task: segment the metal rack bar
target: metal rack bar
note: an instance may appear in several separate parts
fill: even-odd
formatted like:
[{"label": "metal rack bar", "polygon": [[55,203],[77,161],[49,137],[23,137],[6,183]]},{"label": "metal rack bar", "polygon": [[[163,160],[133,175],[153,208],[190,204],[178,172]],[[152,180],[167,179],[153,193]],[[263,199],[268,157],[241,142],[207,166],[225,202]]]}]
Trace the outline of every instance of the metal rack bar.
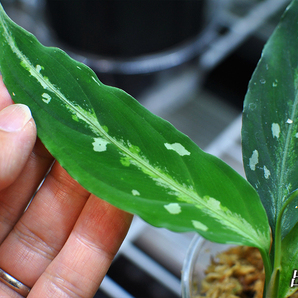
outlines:
[{"label": "metal rack bar", "polygon": [[128,243],[122,251],[122,254],[139,267],[144,271],[157,280],[167,288],[179,296],[181,292],[180,280],[173,275],[162,266],[132,244]]},{"label": "metal rack bar", "polygon": [[206,52],[202,54],[200,59],[199,64],[204,70],[208,70],[212,69],[225,58],[229,54],[243,42],[246,38],[252,34],[273,15],[285,6],[290,0],[267,0],[258,4],[245,16],[241,18],[229,27],[229,32],[212,43],[210,47]]},{"label": "metal rack bar", "polygon": [[135,298],[126,291],[110,278],[107,276],[106,275],[102,282],[100,287],[101,291],[108,295],[109,297],[114,298],[120,298],[118,297],[125,298]]}]

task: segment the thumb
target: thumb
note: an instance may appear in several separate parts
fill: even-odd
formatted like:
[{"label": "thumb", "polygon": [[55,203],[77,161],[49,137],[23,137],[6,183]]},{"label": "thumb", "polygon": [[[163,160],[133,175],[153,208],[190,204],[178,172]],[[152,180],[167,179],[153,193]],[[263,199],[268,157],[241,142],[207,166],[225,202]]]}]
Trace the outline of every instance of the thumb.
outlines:
[{"label": "thumb", "polygon": [[21,172],[34,146],[36,138],[36,127],[29,108],[25,105],[21,104],[13,104],[15,105],[10,105],[0,111],[0,191],[13,183]]}]

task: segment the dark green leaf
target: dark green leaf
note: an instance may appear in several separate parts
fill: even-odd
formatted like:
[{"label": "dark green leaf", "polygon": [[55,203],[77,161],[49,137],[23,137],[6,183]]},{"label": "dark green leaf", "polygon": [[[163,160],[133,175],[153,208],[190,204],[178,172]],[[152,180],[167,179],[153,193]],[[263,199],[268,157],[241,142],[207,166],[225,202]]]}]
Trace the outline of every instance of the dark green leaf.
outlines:
[{"label": "dark green leaf", "polygon": [[[298,40],[297,36],[298,28],[298,1],[294,1],[289,9],[285,13],[281,22],[265,46],[262,56],[249,84],[248,92],[245,99],[244,108],[242,134],[243,157],[246,174],[249,181],[257,190],[269,217],[269,221],[274,234],[278,214],[292,192],[298,188],[298,99],[297,94],[298,72]],[[283,217],[282,228],[282,238],[286,235],[296,223],[298,219],[297,199],[287,208]]]},{"label": "dark green leaf", "polygon": [[38,135],[51,153],[70,174],[74,178],[89,191],[120,208],[137,214],[153,225],[164,227],[177,231],[197,231],[205,237],[214,241],[246,244],[268,250],[270,242],[269,227],[265,212],[256,192],[246,180],[220,160],[203,152],[186,136],[176,130],[172,125],[150,113],[124,91],[106,86],[98,80],[94,72],[84,65],[71,59],[60,49],[43,47],[35,38],[12,22],[1,9],[0,16],[0,67],[6,85],[15,102],[26,103],[31,109],[38,128]]}]

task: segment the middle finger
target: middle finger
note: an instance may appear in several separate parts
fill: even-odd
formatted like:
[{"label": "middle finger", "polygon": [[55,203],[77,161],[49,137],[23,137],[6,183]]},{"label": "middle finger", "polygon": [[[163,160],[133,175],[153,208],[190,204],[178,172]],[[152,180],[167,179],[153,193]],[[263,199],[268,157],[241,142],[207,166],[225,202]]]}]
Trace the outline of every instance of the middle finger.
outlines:
[{"label": "middle finger", "polygon": [[26,164],[18,178],[8,187],[0,191],[0,242],[1,244],[22,215],[31,198],[53,162],[53,158],[40,141],[38,138],[37,141],[31,154]]}]

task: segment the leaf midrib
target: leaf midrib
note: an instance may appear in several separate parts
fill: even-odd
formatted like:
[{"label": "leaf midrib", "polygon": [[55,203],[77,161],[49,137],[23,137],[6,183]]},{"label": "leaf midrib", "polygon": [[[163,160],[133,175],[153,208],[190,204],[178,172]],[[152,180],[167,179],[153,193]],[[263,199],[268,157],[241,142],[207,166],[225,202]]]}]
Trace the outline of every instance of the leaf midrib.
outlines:
[{"label": "leaf midrib", "polygon": [[[281,168],[281,177],[279,182],[278,193],[279,202],[278,211],[282,209],[281,208],[286,198],[283,199],[284,196],[283,193],[286,180],[286,173],[288,157],[288,153],[290,149],[291,138],[293,130],[293,123],[290,123],[287,131],[286,140],[283,152],[284,152],[282,159]],[[295,87],[295,97],[292,112],[290,117],[291,120],[295,121],[295,117],[297,109],[298,99],[298,97],[297,88]],[[293,78],[294,85],[295,85],[295,81]]]}]

